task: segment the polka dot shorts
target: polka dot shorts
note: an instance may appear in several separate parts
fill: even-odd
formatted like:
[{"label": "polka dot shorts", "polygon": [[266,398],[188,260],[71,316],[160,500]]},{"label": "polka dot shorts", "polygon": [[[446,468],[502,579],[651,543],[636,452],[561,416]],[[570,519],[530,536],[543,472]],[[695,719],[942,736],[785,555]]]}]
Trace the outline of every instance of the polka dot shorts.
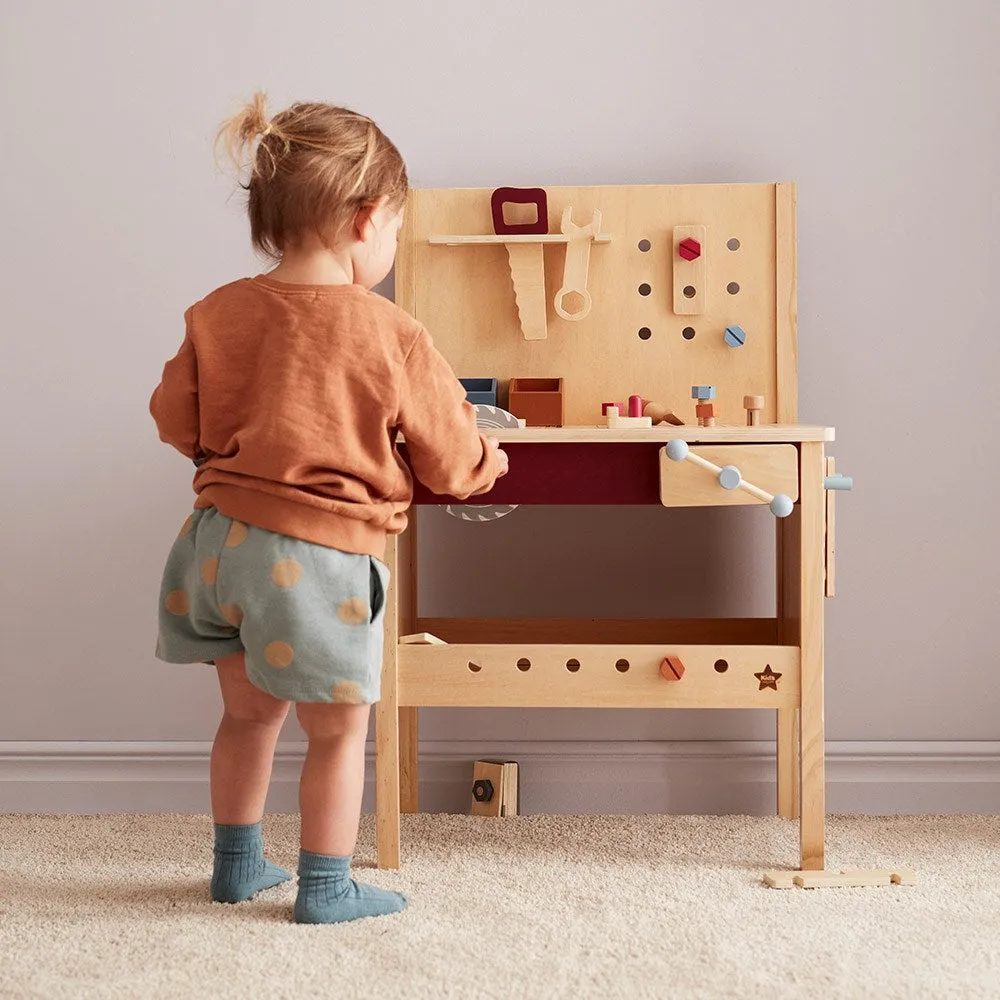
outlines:
[{"label": "polka dot shorts", "polygon": [[280,700],[371,704],[379,700],[385,596],[389,575],[388,567],[376,558],[309,543],[232,520],[213,508],[195,510],[185,523],[168,556],[161,591],[156,656],[169,663],[210,662],[245,650],[247,674],[251,682]]}]

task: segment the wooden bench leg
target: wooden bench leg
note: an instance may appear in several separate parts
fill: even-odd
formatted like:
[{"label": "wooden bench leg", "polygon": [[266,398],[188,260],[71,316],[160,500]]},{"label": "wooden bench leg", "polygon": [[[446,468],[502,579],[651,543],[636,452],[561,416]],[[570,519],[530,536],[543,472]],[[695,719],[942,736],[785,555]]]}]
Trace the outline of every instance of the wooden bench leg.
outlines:
[{"label": "wooden bench leg", "polygon": [[379,868],[400,868],[400,814],[399,777],[400,773],[398,712],[394,698],[388,699],[383,688],[382,699],[376,707],[376,816],[377,862]]},{"label": "wooden bench leg", "polygon": [[399,709],[401,769],[401,810],[405,813],[418,813],[418,707],[404,707]]},{"label": "wooden bench leg", "polygon": [[777,730],[776,747],[777,769],[776,781],[777,785],[777,813],[779,817],[792,820],[799,818],[800,813],[799,726],[799,708],[777,709]]},{"label": "wooden bench leg", "polygon": [[390,536],[387,541],[386,562],[391,573],[386,602],[383,661],[381,676],[381,697],[375,708],[376,730],[375,746],[376,768],[376,825],[377,863],[379,868],[398,868],[400,864],[400,727],[398,697],[399,571],[398,544],[396,536]]},{"label": "wooden bench leg", "polygon": [[800,837],[801,869],[806,870],[822,870],[825,866],[825,744],[824,711],[824,595],[825,530],[824,449],[823,443],[803,443],[800,447],[800,537],[799,552],[800,582],[799,606],[801,626],[801,703],[800,726],[801,804]]}]

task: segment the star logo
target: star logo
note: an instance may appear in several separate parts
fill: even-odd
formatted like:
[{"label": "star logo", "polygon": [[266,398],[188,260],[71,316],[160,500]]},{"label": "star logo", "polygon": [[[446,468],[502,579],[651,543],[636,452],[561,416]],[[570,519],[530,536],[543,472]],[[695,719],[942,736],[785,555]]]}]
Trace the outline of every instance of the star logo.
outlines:
[{"label": "star logo", "polygon": [[768,688],[777,691],[777,683],[783,674],[774,672],[768,663],[763,671],[754,673],[759,682],[759,690],[762,691]]}]

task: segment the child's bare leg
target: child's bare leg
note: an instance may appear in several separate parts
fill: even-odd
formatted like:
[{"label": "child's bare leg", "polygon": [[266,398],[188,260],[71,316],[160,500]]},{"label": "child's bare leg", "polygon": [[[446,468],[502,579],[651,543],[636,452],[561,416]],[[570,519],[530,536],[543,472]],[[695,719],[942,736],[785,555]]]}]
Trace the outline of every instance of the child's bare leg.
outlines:
[{"label": "child's bare leg", "polygon": [[317,854],[348,856],[353,853],[357,838],[365,774],[365,748],[370,710],[370,705],[299,703],[296,707],[297,716],[308,738],[308,746],[300,782],[301,849]]},{"label": "child's bare leg", "polygon": [[264,860],[260,823],[271,773],[275,745],[289,707],[289,702],[279,700],[254,686],[247,678],[243,653],[218,659],[216,664],[224,705],[224,713],[213,745],[210,768],[212,809],[215,822],[215,862],[211,893],[216,901],[238,902],[291,878],[290,873]]},{"label": "child's bare leg", "polygon": [[275,745],[290,706],[289,702],[279,700],[252,684],[246,674],[244,653],[218,659],[216,666],[224,705],[224,714],[216,735],[211,754],[211,799],[214,822],[224,824],[252,824],[260,821],[270,780]]},{"label": "child's bare leg", "polygon": [[299,890],[295,908],[296,921],[308,923],[331,923],[398,912],[406,907],[406,897],[355,882],[349,876],[350,863],[357,837],[365,773],[365,748],[370,706],[320,703],[298,703],[296,709],[299,721],[308,736],[308,747],[300,784],[301,844],[299,871]]}]

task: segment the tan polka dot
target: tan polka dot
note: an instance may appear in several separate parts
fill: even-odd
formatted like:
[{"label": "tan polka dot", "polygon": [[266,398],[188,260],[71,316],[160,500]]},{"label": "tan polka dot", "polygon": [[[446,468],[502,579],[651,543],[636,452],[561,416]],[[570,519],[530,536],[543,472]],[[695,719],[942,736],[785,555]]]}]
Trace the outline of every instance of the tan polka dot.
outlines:
[{"label": "tan polka dot", "polygon": [[244,615],[242,608],[235,604],[226,604],[219,607],[226,621],[227,621],[236,628],[242,623]]},{"label": "tan polka dot", "polygon": [[188,614],[190,607],[189,597],[186,591],[181,589],[169,592],[166,596],[165,601],[165,607],[172,615],[182,616]]},{"label": "tan polka dot", "polygon": [[367,621],[369,616],[369,604],[361,598],[353,597],[346,600],[340,604],[337,610],[338,617],[345,623],[351,625],[360,624]]},{"label": "tan polka dot", "polygon": [[193,515],[189,515],[180,529],[178,537],[186,537],[191,531],[193,524]]},{"label": "tan polka dot", "polygon": [[237,521],[233,521],[225,542],[226,547],[233,548],[239,546],[247,539],[248,533],[247,526],[241,522]]},{"label": "tan polka dot", "polygon": [[265,658],[269,665],[278,668],[284,668],[289,666],[292,662],[294,658],[294,649],[288,644],[281,641],[271,642],[265,649],[264,654]]},{"label": "tan polka dot", "polygon": [[363,704],[359,687],[356,683],[348,681],[344,681],[336,684],[332,690],[332,698],[335,703],[348,704]]},{"label": "tan polka dot", "polygon": [[204,583],[208,585],[213,585],[217,583],[219,564],[219,559],[216,557],[210,557],[203,562],[201,569],[201,577]]},{"label": "tan polka dot", "polygon": [[293,587],[299,580],[302,574],[301,564],[296,559],[288,558],[280,560],[274,564],[271,575],[273,581],[277,586],[287,588]]}]

